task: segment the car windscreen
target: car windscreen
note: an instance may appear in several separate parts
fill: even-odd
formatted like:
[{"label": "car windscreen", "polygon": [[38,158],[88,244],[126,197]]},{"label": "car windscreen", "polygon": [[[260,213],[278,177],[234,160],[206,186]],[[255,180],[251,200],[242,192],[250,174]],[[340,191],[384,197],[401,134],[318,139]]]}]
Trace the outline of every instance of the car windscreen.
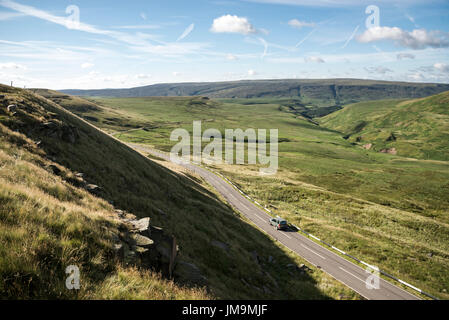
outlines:
[{"label": "car windscreen", "polygon": [[284,225],[288,223],[284,220],[279,222],[281,223],[280,224]]}]

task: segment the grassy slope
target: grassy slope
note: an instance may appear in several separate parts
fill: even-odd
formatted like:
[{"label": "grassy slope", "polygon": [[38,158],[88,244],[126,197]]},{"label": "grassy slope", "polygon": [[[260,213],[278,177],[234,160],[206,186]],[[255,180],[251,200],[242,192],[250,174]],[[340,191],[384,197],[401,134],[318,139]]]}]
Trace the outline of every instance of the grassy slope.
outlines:
[{"label": "grassy slope", "polygon": [[278,213],[344,250],[362,258],[439,296],[449,298],[444,291],[449,283],[447,271],[449,267],[449,218],[447,211],[449,204],[448,195],[449,166],[448,162],[412,160],[400,157],[365,151],[343,139],[340,133],[314,125],[291,114],[279,111],[279,105],[268,100],[265,105],[259,100],[253,106],[247,102],[244,106],[232,103],[192,105],[192,98],[141,98],[117,99],[95,98],[105,108],[100,112],[86,113],[99,119],[96,124],[112,131],[118,128],[123,119],[114,123],[105,123],[104,119],[114,115],[124,115],[146,129],[127,132],[128,128],[119,128],[123,131],[115,136],[123,140],[149,144],[167,151],[174,143],[169,141],[170,132],[175,128],[181,127],[191,130],[193,120],[203,120],[203,131],[207,128],[279,128],[280,137],[290,139],[280,144],[280,170],[275,177],[259,177],[255,166],[231,166],[221,165],[217,167],[261,203],[272,205]]},{"label": "grassy slope", "polygon": [[[449,91],[433,96],[415,100],[393,100],[374,102],[364,102],[350,105],[341,110],[321,119],[320,123],[325,126],[351,136],[349,141],[354,141],[361,136],[361,144],[372,143],[374,150],[396,147],[399,155],[424,159],[449,160]],[[391,138],[393,133],[395,139]]]},{"label": "grassy slope", "polygon": [[[357,298],[355,293],[318,270],[299,276],[291,277],[286,272],[285,264],[299,264],[304,262],[243,221],[213,193],[209,192],[205,183],[185,172],[174,171],[137,153],[103,133],[96,130],[52,102],[25,91],[2,86],[0,92],[6,98],[1,103],[0,127],[2,131],[0,142],[0,205],[1,249],[0,262],[0,298],[143,298],[147,299],[214,298],[269,298],[304,299]],[[111,218],[115,209],[126,210],[140,217],[150,216],[153,225],[160,226],[176,236],[180,250],[180,259],[195,263],[208,280],[209,290],[181,287],[175,283],[158,278],[156,274],[122,266],[108,259],[111,252],[111,235],[102,228],[106,226],[113,232],[114,224]],[[43,133],[37,129],[49,119],[78,128],[79,137],[73,145]],[[65,268],[68,263],[81,265],[83,290],[77,295],[64,289]],[[94,197],[73,185],[75,172],[83,172],[86,180],[103,188],[103,199]],[[277,263],[259,265],[250,254],[256,250],[264,262],[271,254]],[[22,105],[17,115],[6,114],[4,106],[11,103]],[[213,239],[229,244],[230,249],[228,253],[210,244]],[[54,176],[48,168],[49,164],[57,165],[63,172],[61,177]],[[266,286],[271,292],[266,293],[247,286],[241,279],[260,288]],[[276,280],[269,280],[268,273]],[[37,147],[35,141],[42,141]]]}]

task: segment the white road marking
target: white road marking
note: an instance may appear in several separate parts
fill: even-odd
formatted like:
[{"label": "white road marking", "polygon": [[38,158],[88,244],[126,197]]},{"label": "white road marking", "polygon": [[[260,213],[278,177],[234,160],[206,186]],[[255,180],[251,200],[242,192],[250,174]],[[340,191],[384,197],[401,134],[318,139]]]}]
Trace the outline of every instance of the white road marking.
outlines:
[{"label": "white road marking", "polygon": [[292,239],[291,237],[286,234],[282,232],[280,233],[282,234],[287,237],[287,238]]},{"label": "white road marking", "polygon": [[339,267],[341,270],[349,274],[359,280],[365,283],[366,283],[366,281],[362,279],[348,271],[341,267]]},{"label": "white road marking", "polygon": [[301,244],[301,246],[313,253],[317,255],[323,259],[325,260],[326,258],[319,254],[313,250],[309,248],[303,244]]},{"label": "white road marking", "polygon": [[267,221],[259,216],[260,215],[255,214],[255,216],[261,220],[261,221],[265,222]]}]

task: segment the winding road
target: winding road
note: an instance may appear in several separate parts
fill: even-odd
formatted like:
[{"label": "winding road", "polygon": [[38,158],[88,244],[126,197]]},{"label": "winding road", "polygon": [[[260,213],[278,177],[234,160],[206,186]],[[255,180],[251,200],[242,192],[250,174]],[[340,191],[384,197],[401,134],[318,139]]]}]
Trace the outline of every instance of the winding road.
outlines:
[{"label": "winding road", "polygon": [[[418,297],[381,278],[379,282],[379,289],[367,288],[366,280],[370,274],[364,269],[338,255],[297,232],[290,232],[278,231],[268,223],[271,217],[263,210],[258,207],[252,202],[227,182],[215,174],[201,167],[191,164],[179,164],[187,169],[199,175],[219,192],[234,208],[240,212],[260,229],[318,268],[324,271],[339,281],[351,288],[365,298],[371,300],[419,300]],[[127,144],[132,148],[138,151],[147,153],[171,162],[169,154],[158,151],[148,147],[136,144]]]}]

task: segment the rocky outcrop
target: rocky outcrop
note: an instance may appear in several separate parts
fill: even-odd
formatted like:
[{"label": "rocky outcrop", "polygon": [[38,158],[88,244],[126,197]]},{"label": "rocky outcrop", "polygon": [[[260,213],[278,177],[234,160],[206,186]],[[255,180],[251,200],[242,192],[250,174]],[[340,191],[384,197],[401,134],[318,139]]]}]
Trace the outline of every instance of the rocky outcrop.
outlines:
[{"label": "rocky outcrop", "polygon": [[371,149],[373,145],[370,143],[366,144],[361,147],[366,150],[370,150]]},{"label": "rocky outcrop", "polygon": [[394,148],[389,148],[381,149],[380,151],[381,153],[385,153],[395,155],[397,154],[397,152],[396,148],[392,147]]},{"label": "rocky outcrop", "polygon": [[121,223],[119,230],[121,232],[116,236],[115,250],[117,257],[126,264],[137,265],[141,267],[152,269],[161,273],[164,277],[173,278],[173,273],[176,265],[176,261],[178,250],[175,237],[168,235],[160,228],[151,226],[149,217],[138,220],[134,215],[126,213],[120,210],[116,210],[117,216]]}]

